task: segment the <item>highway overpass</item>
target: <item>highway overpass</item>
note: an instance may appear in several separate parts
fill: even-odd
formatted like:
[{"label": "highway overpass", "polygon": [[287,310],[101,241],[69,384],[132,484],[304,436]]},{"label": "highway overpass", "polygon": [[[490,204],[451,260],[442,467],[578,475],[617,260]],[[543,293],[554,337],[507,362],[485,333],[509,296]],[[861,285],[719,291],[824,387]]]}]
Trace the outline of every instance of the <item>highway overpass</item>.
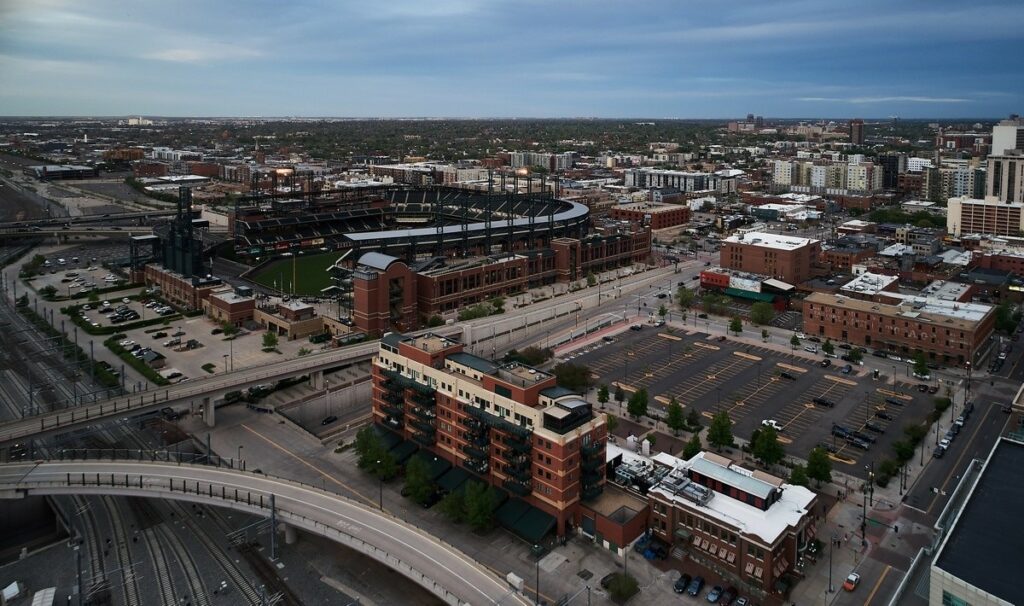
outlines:
[{"label": "highway overpass", "polygon": [[284,525],[286,541],[295,535],[290,526],[326,537],[382,562],[417,583],[449,605],[494,604],[525,606],[529,603],[506,582],[462,552],[408,523],[379,510],[315,487],[262,474],[209,466],[147,460],[40,460],[0,465],[0,497],[9,499],[40,495],[94,494],[174,499],[230,508],[260,515],[269,515],[272,497],[277,520]]},{"label": "highway overpass", "polygon": [[49,237],[53,238],[64,237],[126,237],[153,234],[152,226],[134,226],[118,227],[98,226],[94,228],[74,227],[66,229],[49,227],[41,228],[37,230],[28,228],[0,229],[0,239],[17,238],[32,238]]},{"label": "highway overpass", "polygon": [[[323,389],[323,371],[372,358],[378,352],[378,341],[370,341],[267,365],[243,369],[223,374],[98,401],[73,408],[54,411],[17,420],[0,423],[0,448],[27,439],[64,432],[120,417],[151,412],[167,406],[178,409],[186,406],[204,409],[204,419],[211,427],[214,423],[215,401],[230,392],[257,385],[308,374],[314,387]],[[462,333],[461,328],[442,328],[432,330],[449,338]]]}]

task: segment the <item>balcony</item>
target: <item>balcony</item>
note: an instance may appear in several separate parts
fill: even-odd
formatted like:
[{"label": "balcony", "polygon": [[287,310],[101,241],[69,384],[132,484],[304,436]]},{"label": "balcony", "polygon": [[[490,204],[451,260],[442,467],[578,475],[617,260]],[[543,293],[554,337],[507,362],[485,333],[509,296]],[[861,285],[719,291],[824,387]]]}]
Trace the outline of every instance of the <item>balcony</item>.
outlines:
[{"label": "balcony", "polygon": [[585,484],[596,484],[601,481],[602,476],[599,472],[592,470],[584,470],[581,476],[581,481]]},{"label": "balcony", "polygon": [[478,407],[471,405],[467,405],[464,410],[469,414],[485,423],[489,426],[509,433],[514,435],[528,439],[532,434],[532,430],[528,427],[517,425],[508,421],[503,418],[488,412]]},{"label": "balcony", "polygon": [[504,442],[507,449],[518,455],[528,454],[532,449],[532,445],[530,441],[519,436],[512,436],[510,435],[505,438]]},{"label": "balcony", "polygon": [[487,449],[483,448],[471,444],[463,447],[462,450],[471,457],[475,459],[481,459],[485,461],[489,458],[489,452]]},{"label": "balcony", "polygon": [[428,422],[415,418],[413,418],[409,424],[418,430],[432,435],[436,432],[436,428]]},{"label": "balcony", "polygon": [[430,434],[420,433],[412,433],[412,439],[416,442],[424,446],[428,446],[429,447],[435,445],[435,435],[431,432]]},{"label": "balcony", "polygon": [[596,441],[592,441],[591,443],[583,445],[581,448],[582,455],[585,457],[591,457],[595,456],[599,454],[603,451],[605,446],[603,442]]},{"label": "balcony", "polygon": [[383,398],[384,400],[393,404],[399,404],[403,403],[405,399],[403,393],[399,392],[393,392],[389,391],[384,393]]},{"label": "balcony", "polygon": [[405,410],[404,406],[398,405],[393,405],[386,403],[382,403],[380,406],[380,410],[386,414],[390,415],[394,417],[403,417],[405,414]]},{"label": "balcony", "polygon": [[596,457],[590,457],[588,458],[584,458],[581,463],[582,470],[593,472],[601,468],[606,462]]},{"label": "balcony", "polygon": [[584,501],[588,501],[593,499],[599,496],[603,491],[603,485],[591,485],[589,486],[584,486],[581,492],[581,496]]},{"label": "balcony", "polygon": [[414,392],[413,399],[416,403],[426,406],[432,407],[436,405],[436,394],[432,388],[428,393],[417,391]]},{"label": "balcony", "polygon": [[465,427],[471,430],[478,430],[484,427],[482,423],[478,420],[472,417],[460,417],[458,422]]},{"label": "balcony", "polygon": [[485,461],[479,461],[475,459],[468,459],[463,463],[463,467],[477,475],[487,475],[489,471],[489,464]]},{"label": "balcony", "polygon": [[505,474],[513,477],[518,480],[526,483],[530,483],[532,479],[532,471],[531,466],[528,464],[524,466],[520,465],[506,465],[504,469]]},{"label": "balcony", "polygon": [[421,419],[425,420],[430,421],[436,418],[436,414],[431,410],[419,407],[413,407],[410,412],[415,416]]},{"label": "balcony", "polygon": [[521,496],[527,496],[532,493],[532,489],[530,486],[522,484],[521,482],[507,479],[502,483],[503,487],[511,493]]}]

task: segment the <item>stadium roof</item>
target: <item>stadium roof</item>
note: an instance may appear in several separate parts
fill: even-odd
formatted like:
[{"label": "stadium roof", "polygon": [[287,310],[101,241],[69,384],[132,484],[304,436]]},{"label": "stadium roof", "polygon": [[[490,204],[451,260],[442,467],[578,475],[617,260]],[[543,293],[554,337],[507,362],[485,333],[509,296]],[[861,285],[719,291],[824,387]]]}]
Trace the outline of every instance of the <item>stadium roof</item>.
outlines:
[{"label": "stadium roof", "polygon": [[383,271],[387,269],[392,263],[399,261],[399,259],[382,253],[374,252],[369,252],[364,254],[359,258],[358,263],[359,265],[363,265]]}]

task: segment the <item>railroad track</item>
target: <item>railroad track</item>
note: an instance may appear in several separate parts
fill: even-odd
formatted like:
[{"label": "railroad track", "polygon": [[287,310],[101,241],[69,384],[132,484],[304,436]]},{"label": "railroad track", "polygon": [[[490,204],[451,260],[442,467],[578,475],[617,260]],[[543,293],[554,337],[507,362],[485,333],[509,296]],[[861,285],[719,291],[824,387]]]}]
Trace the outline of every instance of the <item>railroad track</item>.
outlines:
[{"label": "railroad track", "polygon": [[156,531],[166,544],[170,546],[174,552],[185,577],[192,604],[196,606],[209,606],[209,597],[205,585],[194,560],[177,535],[166,525],[162,525],[155,528]]},{"label": "railroad track", "polygon": [[101,497],[107,508],[107,514],[113,530],[113,546],[121,568],[122,582],[122,592],[126,606],[140,606],[141,602],[138,589],[137,574],[134,564],[131,559],[131,551],[127,534],[123,524],[124,514],[117,500],[108,496]]},{"label": "railroad track", "polygon": [[138,498],[127,498],[128,503],[136,518],[137,527],[142,535],[149,552],[157,586],[156,588],[162,604],[166,606],[174,606],[176,603],[173,583],[170,574],[167,556],[160,541],[157,537],[155,527],[162,523],[162,518],[152,503],[148,499]]},{"label": "railroad track", "polygon": [[178,516],[201,543],[218,565],[243,594],[249,604],[253,606],[259,606],[261,602],[259,593],[251,585],[236,565],[210,538],[203,528],[198,525],[181,505],[175,502],[168,502],[172,509],[176,509]]}]

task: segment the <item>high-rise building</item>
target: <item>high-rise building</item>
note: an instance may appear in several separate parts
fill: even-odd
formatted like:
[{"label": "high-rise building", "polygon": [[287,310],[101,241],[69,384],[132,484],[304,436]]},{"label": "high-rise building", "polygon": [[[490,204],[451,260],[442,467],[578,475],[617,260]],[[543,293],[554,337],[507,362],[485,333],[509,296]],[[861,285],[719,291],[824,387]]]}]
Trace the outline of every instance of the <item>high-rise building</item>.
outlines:
[{"label": "high-rise building", "polygon": [[898,153],[888,153],[880,155],[878,161],[882,168],[883,173],[882,184],[883,188],[887,190],[895,190],[898,185],[899,174],[907,172],[907,158],[906,154]]},{"label": "high-rise building", "polygon": [[855,145],[862,145],[865,139],[864,132],[864,123],[862,119],[857,118],[849,121],[850,136],[850,142]]},{"label": "high-rise building", "polygon": [[988,197],[983,200],[962,196],[947,199],[947,233],[956,236],[968,234],[984,234],[1000,236],[1015,236],[1024,231],[1024,203],[1006,203],[994,197]]},{"label": "high-rise building", "polygon": [[581,504],[600,495],[605,484],[606,414],[593,412],[591,405],[581,396],[556,384],[555,376],[518,363],[498,364],[464,351],[464,344],[432,333],[414,337],[391,332],[381,339],[378,354],[373,361],[373,420],[380,427],[488,483],[502,488],[537,511],[538,522],[555,529],[559,537],[581,522]]},{"label": "high-rise building", "polygon": [[1004,202],[1024,202],[1024,151],[1018,150],[1011,150],[999,155],[990,155],[988,161],[986,195],[995,197]]},{"label": "high-rise building", "polygon": [[1016,116],[1012,116],[1008,119],[1000,122],[993,128],[992,138],[991,155],[1001,155],[1012,150],[1020,150],[1024,149],[1024,120]]}]

